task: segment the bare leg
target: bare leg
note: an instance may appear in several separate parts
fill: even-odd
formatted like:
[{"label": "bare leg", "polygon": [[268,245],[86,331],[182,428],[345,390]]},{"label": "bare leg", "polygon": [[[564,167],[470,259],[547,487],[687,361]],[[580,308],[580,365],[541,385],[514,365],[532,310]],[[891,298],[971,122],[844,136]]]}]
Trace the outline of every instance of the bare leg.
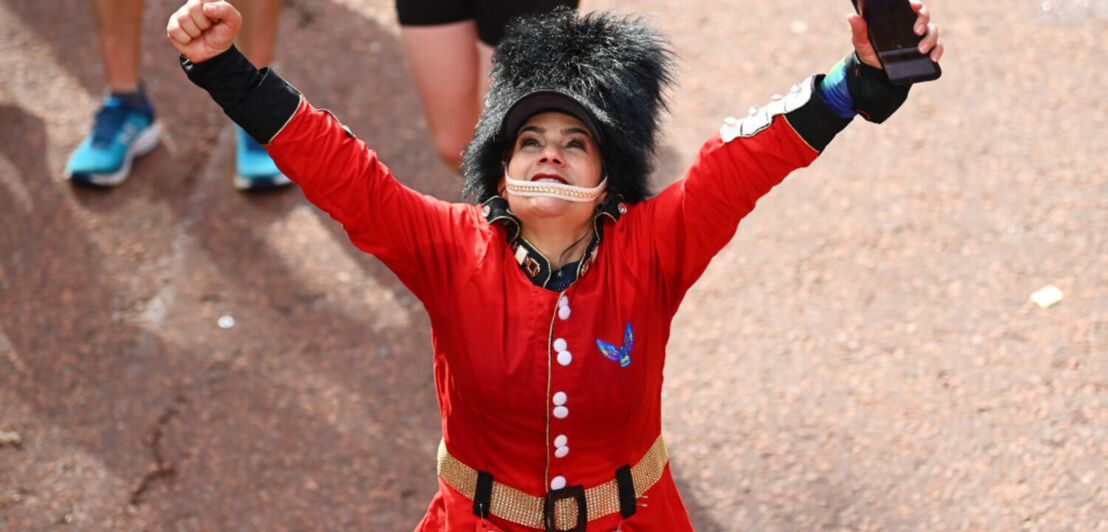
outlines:
[{"label": "bare leg", "polygon": [[483,42],[478,42],[479,90],[478,96],[479,110],[483,110],[484,97],[488,90],[490,82],[489,75],[491,68],[491,58],[495,50],[494,47]]},{"label": "bare leg", "polygon": [[267,66],[272,62],[275,39],[279,17],[282,5],[282,0],[240,0],[234,3],[243,15],[243,26],[237,38],[237,46],[244,55],[257,67]]},{"label": "bare leg", "polygon": [[139,50],[143,0],[91,0],[98,33],[109,89],[115,92],[132,92],[137,90],[139,81]]},{"label": "bare leg", "polygon": [[475,21],[469,20],[455,23],[432,26],[402,26],[401,33],[406,56],[421,99],[435,149],[440,159],[451,168],[460,168],[462,150],[472,138],[473,130],[480,112],[483,95],[482,87],[487,87],[487,81],[482,81],[482,72],[487,73],[487,68],[479,68],[478,38]]}]

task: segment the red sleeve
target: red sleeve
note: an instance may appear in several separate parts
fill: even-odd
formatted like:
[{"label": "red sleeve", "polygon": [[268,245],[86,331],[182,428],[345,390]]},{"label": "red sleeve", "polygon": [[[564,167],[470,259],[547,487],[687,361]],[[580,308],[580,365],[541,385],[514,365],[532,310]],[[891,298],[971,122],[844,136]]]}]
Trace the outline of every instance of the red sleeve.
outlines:
[{"label": "red sleeve", "polygon": [[673,184],[643,205],[655,261],[669,297],[676,302],[702,273],[710,261],[732,238],[740,220],[752,211],[757,201],[794,170],[809,165],[837,132],[850,122],[835,115],[812,91],[820,77],[812,77],[802,85],[795,86],[788,96],[752,113],[744,120],[727,119],[724,126],[705,143],[685,178]]},{"label": "red sleeve", "polygon": [[489,227],[480,217],[477,206],[448,203],[417,192],[398,182],[373,151],[353,135],[329,112],[316,109],[303,99],[295,114],[266,147],[280,169],[302,188],[307,199],[340,223],[356,247],[375,256],[388,266],[413,293],[427,304],[432,303],[435,297],[465,282],[486,246]]}]

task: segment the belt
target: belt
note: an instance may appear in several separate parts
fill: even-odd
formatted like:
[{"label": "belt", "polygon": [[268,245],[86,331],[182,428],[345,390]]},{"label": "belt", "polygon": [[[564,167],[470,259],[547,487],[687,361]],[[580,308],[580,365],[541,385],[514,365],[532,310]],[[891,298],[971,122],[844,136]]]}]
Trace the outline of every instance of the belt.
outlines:
[{"label": "belt", "polygon": [[[661,477],[669,457],[660,434],[651,447],[635,465],[622,467],[612,480],[586,489],[581,486],[575,486],[549,492],[545,497],[534,496],[494,480],[487,474],[470,467],[451,455],[442,440],[438,450],[437,464],[438,476],[448,485],[471,500],[483,498],[488,500],[487,512],[499,518],[527,527],[546,530],[583,530],[586,522],[623,510],[625,517],[628,498],[633,485],[633,497],[630,501],[633,513],[634,500],[651,488]],[[626,486],[621,507],[620,483]],[[616,478],[624,478],[625,482],[618,482]]]}]

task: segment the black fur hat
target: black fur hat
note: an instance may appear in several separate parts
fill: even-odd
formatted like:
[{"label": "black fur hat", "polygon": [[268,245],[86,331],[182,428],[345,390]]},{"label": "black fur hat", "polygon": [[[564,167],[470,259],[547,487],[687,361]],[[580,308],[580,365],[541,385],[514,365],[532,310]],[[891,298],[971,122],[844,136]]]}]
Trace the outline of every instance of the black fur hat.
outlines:
[{"label": "black fur hat", "polygon": [[464,195],[473,196],[479,203],[496,194],[501,177],[518,128],[529,116],[552,108],[575,115],[597,135],[609,189],[631,204],[645,199],[661,112],[667,109],[663,90],[672,83],[670,71],[673,61],[668,43],[657,31],[638,20],[609,13],[595,13],[580,17],[571,9],[557,9],[549,13],[517,21],[494,52],[489,92],[472,141],[463,152]]}]

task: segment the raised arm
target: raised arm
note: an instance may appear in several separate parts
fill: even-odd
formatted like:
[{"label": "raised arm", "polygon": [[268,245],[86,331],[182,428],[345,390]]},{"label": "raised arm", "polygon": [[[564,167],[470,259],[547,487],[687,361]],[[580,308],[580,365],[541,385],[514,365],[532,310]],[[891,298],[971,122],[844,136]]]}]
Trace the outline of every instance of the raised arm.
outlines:
[{"label": "raised arm", "polygon": [[298,91],[268,68],[256,69],[232,44],[242,21],[238,11],[225,1],[188,0],[170,19],[166,31],[174,47],[182,54],[181,64],[191,81],[208,91],[228,116],[265,147],[283,173],[302,188],[307,198],[341,223],[354,245],[380,258],[425,303],[465,279],[478,247],[451,245],[483,228],[475,206],[451,204],[413,191],[399,183],[371,149],[353,135],[330,113],[313,108]]},{"label": "raised arm", "polygon": [[[726,117],[718,131],[706,142],[685,178],[673,184],[645,205],[644,230],[652,232],[657,263],[673,297],[680,298],[707,266],[710,260],[732,237],[740,220],[754,208],[756,202],[794,170],[808,165],[815,160],[838,132],[847,126],[857,113],[872,122],[880,123],[892,115],[906,99],[909,87],[890,84],[868,39],[866,23],[860,16],[853,15],[848,18],[854,51],[832,68],[828,75],[815,75],[791,87],[766,105],[752,107],[747,117]],[[913,29],[921,36],[920,51],[938,61],[944,50],[924,4],[911,2],[918,16]]]}]

